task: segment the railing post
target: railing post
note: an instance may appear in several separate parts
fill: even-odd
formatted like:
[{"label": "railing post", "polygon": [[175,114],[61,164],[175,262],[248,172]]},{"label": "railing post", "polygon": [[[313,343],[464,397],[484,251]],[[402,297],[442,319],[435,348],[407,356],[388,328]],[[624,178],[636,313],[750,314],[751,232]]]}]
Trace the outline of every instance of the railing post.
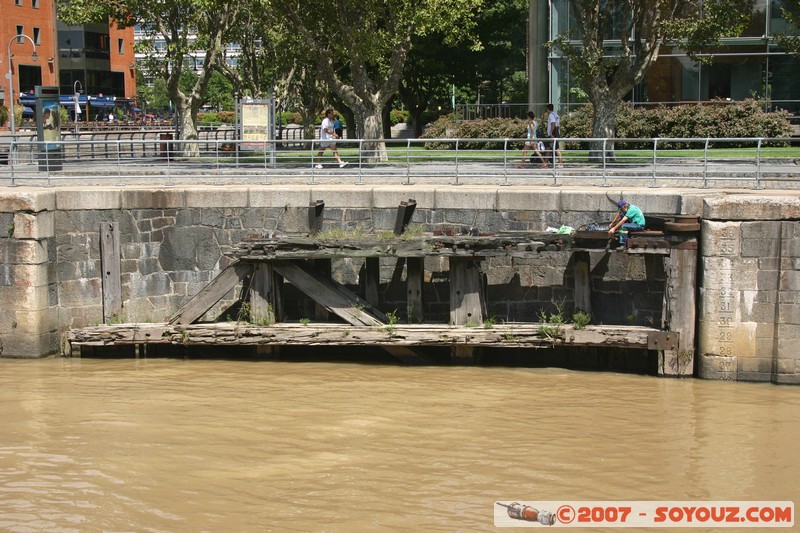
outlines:
[{"label": "railing post", "polygon": [[310,184],[313,185],[315,184],[315,179],[316,165],[314,157],[314,147],[315,139],[312,138],[310,145],[311,151],[311,170],[312,168],[311,176],[311,180]]},{"label": "railing post", "polygon": [[455,185],[459,185],[459,163],[458,159],[459,151],[459,140],[458,137],[455,141],[455,157],[454,155],[455,163]]},{"label": "railing post", "polygon": [[14,137],[12,136],[9,146],[8,163],[10,168],[11,176],[11,180],[10,187],[16,187],[17,185],[15,182],[15,150],[16,150]]},{"label": "railing post", "polygon": [[122,174],[122,164],[121,157],[122,159],[121,150],[121,140],[117,139],[117,156],[118,174],[119,186],[123,185]]},{"label": "railing post", "polygon": [[407,140],[406,163],[406,185],[411,185],[410,178],[410,152],[411,140],[409,137]]},{"label": "railing post", "polygon": [[756,162],[757,166],[756,175],[756,181],[754,189],[763,189],[763,186],[761,184],[761,150],[763,138],[758,138],[757,151],[757,158]]},{"label": "railing post", "polygon": [[659,139],[654,137],[653,142],[653,163],[652,178],[653,180],[652,187],[656,187],[657,167],[657,147]]},{"label": "railing post", "polygon": [[609,185],[607,181],[607,144],[608,138],[603,138],[603,154],[602,158],[603,172],[603,186],[608,187]]},{"label": "railing post", "polygon": [[509,186],[508,179],[508,141],[507,137],[504,141],[504,155],[503,174],[504,180],[502,186]]},{"label": "railing post", "polygon": [[363,146],[363,139],[359,139],[359,150],[358,148],[359,156],[359,163],[358,168],[359,166],[358,180],[361,184],[363,177],[363,151],[364,153]]},{"label": "railing post", "polygon": [[[359,168],[357,181],[356,184],[359,185],[363,184],[363,171],[362,166],[364,165],[359,164]],[[384,140],[384,148],[386,151],[387,157],[387,161],[388,159],[388,147]],[[380,165],[380,161],[376,161],[376,166]],[[359,149],[359,153],[361,153],[362,149]],[[375,151],[377,154],[377,149]],[[374,153],[373,156],[374,158]]]},{"label": "railing post", "polygon": [[708,188],[708,151],[710,140],[708,136],[705,141],[704,147],[703,168],[703,188]]}]

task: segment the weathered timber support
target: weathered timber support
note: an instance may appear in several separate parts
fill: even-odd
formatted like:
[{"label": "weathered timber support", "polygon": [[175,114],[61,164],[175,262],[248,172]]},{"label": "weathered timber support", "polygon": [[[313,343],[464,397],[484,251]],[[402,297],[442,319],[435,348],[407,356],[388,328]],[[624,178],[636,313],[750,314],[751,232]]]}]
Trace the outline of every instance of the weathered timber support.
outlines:
[{"label": "weathered timber support", "polygon": [[283,315],[281,290],[282,280],[274,270],[270,262],[255,263],[252,278],[252,285],[250,293],[251,313],[253,322],[264,322],[272,324],[280,320]]},{"label": "weathered timber support", "polygon": [[424,258],[415,258],[407,258],[406,271],[407,305],[407,314],[409,323],[420,323],[424,320],[423,305],[424,260]]},{"label": "weathered timber support", "polygon": [[416,200],[410,199],[406,202],[401,202],[398,208],[394,229],[394,235],[401,235],[410,222],[416,207]]},{"label": "weathered timber support", "polygon": [[695,237],[673,247],[669,256],[665,259],[667,280],[664,294],[663,319],[663,328],[680,334],[677,349],[659,351],[659,374],[670,376],[691,376],[694,372],[695,338],[697,295],[697,241]]},{"label": "weathered timber support", "polygon": [[101,223],[100,234],[100,241],[102,276],[103,318],[104,322],[118,321],[122,308],[120,252],[120,242],[117,222]]},{"label": "weathered timber support", "polygon": [[456,257],[449,257],[450,292],[450,321],[451,325],[480,324],[484,321],[485,304],[483,294],[480,267],[481,262],[472,258]]},{"label": "weathered timber support", "polygon": [[323,212],[325,203],[321,200],[317,200],[310,203],[308,212],[309,222],[309,234],[313,236],[320,232],[322,230]]},{"label": "weathered timber support", "polygon": [[73,350],[94,346],[142,344],[168,344],[184,346],[201,346],[221,344],[249,346],[268,345],[308,346],[317,345],[356,346],[391,346],[409,348],[420,346],[536,348],[549,348],[554,345],[569,346],[593,346],[645,350],[653,344],[665,345],[669,332],[638,326],[589,326],[579,329],[570,324],[563,325],[561,338],[542,336],[540,323],[518,323],[499,325],[492,328],[459,326],[450,326],[442,324],[400,324],[378,327],[336,323],[314,324],[300,324],[280,323],[269,326],[262,326],[232,322],[179,325],[145,323],[139,324],[104,325],[68,330],[67,339]]},{"label": "weathered timber support", "polygon": [[[483,296],[480,262],[472,258],[450,257],[449,262],[450,284],[450,325],[480,325],[484,319],[485,302]],[[454,345],[451,352],[451,362],[458,364],[474,364],[478,351],[473,347]]]},{"label": "weathered timber support", "polygon": [[320,273],[308,264],[298,261],[273,261],[273,268],[289,282],[315,301],[347,322],[353,325],[382,326],[387,322],[385,315],[376,309],[371,308],[367,302],[359,298],[345,287]]},{"label": "weathered timber support", "polygon": [[237,262],[230,265],[219,274],[212,282],[199,292],[170,319],[169,323],[182,325],[191,324],[197,320],[219,301],[241,281],[252,273],[254,268],[252,263]]},{"label": "weathered timber support", "polygon": [[[332,261],[329,259],[313,259],[314,270],[322,276],[326,278],[331,278],[332,274]],[[318,321],[328,321],[330,318],[329,310],[323,305],[315,301],[315,319]]]},{"label": "weathered timber support", "polygon": [[364,290],[364,299],[371,305],[375,307],[379,305],[380,268],[379,258],[375,257],[367,257],[363,267],[363,272],[364,278],[363,282]]},{"label": "weathered timber support", "polygon": [[591,315],[591,289],[590,266],[590,253],[587,251],[578,251],[573,253],[574,290],[574,295],[575,309]]}]

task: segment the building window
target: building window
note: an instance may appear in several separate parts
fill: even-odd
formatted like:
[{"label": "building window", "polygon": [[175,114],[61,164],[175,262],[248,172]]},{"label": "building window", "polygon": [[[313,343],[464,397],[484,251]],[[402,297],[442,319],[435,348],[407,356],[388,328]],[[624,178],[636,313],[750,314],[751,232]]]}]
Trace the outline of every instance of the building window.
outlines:
[{"label": "building window", "polygon": [[21,43],[20,44],[24,42],[24,40],[22,36],[24,33],[24,27],[21,25],[17,25],[16,27],[17,43]]},{"label": "building window", "polygon": [[118,40],[117,46],[118,44],[118,53],[120,54],[124,54],[124,39],[120,38]]},{"label": "building window", "polygon": [[31,2],[32,8],[37,9],[39,8],[39,0],[32,0]]},{"label": "building window", "polygon": [[21,6],[23,2],[21,1],[23,0],[15,0],[15,5],[17,6]]},{"label": "building window", "polygon": [[40,28],[34,27],[33,30],[33,40],[36,45],[40,45],[41,44],[40,37]]}]

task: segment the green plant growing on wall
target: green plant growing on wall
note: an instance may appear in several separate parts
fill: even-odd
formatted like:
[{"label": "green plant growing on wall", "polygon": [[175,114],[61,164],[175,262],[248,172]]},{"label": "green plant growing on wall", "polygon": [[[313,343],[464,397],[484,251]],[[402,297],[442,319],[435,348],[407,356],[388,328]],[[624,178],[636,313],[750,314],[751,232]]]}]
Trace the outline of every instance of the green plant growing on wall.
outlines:
[{"label": "green plant growing on wall", "polygon": [[545,309],[541,309],[538,314],[539,320],[541,323],[538,330],[539,334],[550,339],[554,339],[563,336],[564,332],[563,327],[566,322],[564,312],[565,300],[558,301],[552,300],[555,310],[548,313]]},{"label": "green plant growing on wall", "polygon": [[496,317],[493,315],[488,315],[490,316],[486,318],[483,323],[484,328],[489,329],[493,329],[495,326],[497,322]]},{"label": "green plant growing on wall", "polygon": [[388,323],[384,328],[390,336],[394,336],[395,332],[396,326],[399,320],[399,316],[397,313],[397,309],[386,313],[387,321],[388,319]]},{"label": "green plant growing on wall", "polygon": [[591,315],[582,311],[578,311],[573,314],[572,319],[574,329],[578,330],[582,329],[591,322]]},{"label": "green plant growing on wall", "polygon": [[300,324],[307,326],[311,321],[311,319],[307,317],[304,317],[299,320]]}]

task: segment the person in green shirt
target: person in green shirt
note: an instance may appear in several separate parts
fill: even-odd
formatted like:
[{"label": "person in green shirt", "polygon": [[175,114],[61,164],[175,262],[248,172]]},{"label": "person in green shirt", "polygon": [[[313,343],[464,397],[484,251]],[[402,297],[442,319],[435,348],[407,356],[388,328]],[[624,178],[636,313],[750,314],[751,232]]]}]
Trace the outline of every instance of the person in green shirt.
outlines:
[{"label": "person in green shirt", "polygon": [[619,244],[624,247],[627,243],[629,232],[644,231],[646,222],[641,209],[625,200],[622,200],[617,203],[619,210],[609,226],[608,234],[612,235],[619,230]]}]

